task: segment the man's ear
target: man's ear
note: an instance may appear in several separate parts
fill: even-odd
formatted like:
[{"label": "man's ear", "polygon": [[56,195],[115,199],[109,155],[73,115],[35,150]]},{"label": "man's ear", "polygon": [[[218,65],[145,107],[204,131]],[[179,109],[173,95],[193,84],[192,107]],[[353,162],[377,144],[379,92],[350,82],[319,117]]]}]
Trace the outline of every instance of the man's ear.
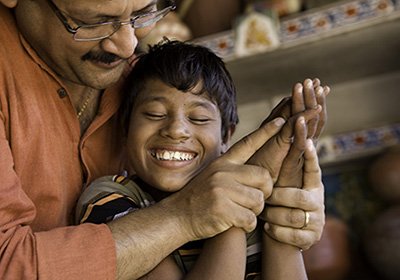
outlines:
[{"label": "man's ear", "polygon": [[17,4],[18,0],[0,0],[1,3],[5,6],[9,8],[15,8]]}]

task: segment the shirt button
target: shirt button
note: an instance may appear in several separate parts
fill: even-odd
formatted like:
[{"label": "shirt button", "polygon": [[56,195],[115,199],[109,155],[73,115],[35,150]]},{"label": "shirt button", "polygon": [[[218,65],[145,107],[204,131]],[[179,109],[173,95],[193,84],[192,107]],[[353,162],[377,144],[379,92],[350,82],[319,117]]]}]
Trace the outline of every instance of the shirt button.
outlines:
[{"label": "shirt button", "polygon": [[63,98],[67,96],[67,93],[65,89],[63,88],[61,88],[57,90],[57,92],[61,99],[62,98]]}]

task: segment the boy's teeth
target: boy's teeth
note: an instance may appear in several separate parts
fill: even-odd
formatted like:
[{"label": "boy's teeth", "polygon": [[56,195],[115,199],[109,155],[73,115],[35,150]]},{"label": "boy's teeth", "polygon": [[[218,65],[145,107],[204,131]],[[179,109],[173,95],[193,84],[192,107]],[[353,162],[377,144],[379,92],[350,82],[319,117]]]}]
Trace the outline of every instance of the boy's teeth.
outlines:
[{"label": "boy's teeth", "polygon": [[158,151],[151,153],[159,160],[180,160],[184,161],[186,160],[190,160],[194,158],[194,155],[190,153],[181,152],[177,151]]}]

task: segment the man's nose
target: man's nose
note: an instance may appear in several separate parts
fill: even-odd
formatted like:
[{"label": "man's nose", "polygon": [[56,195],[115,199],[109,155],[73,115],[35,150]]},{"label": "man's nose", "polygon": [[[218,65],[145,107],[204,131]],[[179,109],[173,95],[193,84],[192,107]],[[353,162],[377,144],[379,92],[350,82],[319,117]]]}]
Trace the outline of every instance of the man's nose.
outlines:
[{"label": "man's nose", "polygon": [[124,24],[112,35],[108,38],[103,40],[101,46],[104,51],[114,54],[124,59],[131,57],[134,53],[136,46],[137,48],[138,41],[137,37],[135,33],[136,30],[129,24]]}]

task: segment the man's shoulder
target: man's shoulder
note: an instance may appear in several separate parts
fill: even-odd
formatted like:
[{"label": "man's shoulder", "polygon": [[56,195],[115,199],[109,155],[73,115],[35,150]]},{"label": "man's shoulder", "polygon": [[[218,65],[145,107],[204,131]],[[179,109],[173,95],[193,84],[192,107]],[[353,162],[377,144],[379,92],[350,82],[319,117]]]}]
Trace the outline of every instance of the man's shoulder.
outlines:
[{"label": "man's shoulder", "polygon": [[[0,5],[0,27],[1,25],[0,40],[2,46],[13,45],[17,42],[19,41],[19,34],[17,26],[13,15],[10,9],[1,4]],[[8,48],[6,47],[7,48],[2,47],[0,50],[0,54],[3,54],[3,57]]]}]

